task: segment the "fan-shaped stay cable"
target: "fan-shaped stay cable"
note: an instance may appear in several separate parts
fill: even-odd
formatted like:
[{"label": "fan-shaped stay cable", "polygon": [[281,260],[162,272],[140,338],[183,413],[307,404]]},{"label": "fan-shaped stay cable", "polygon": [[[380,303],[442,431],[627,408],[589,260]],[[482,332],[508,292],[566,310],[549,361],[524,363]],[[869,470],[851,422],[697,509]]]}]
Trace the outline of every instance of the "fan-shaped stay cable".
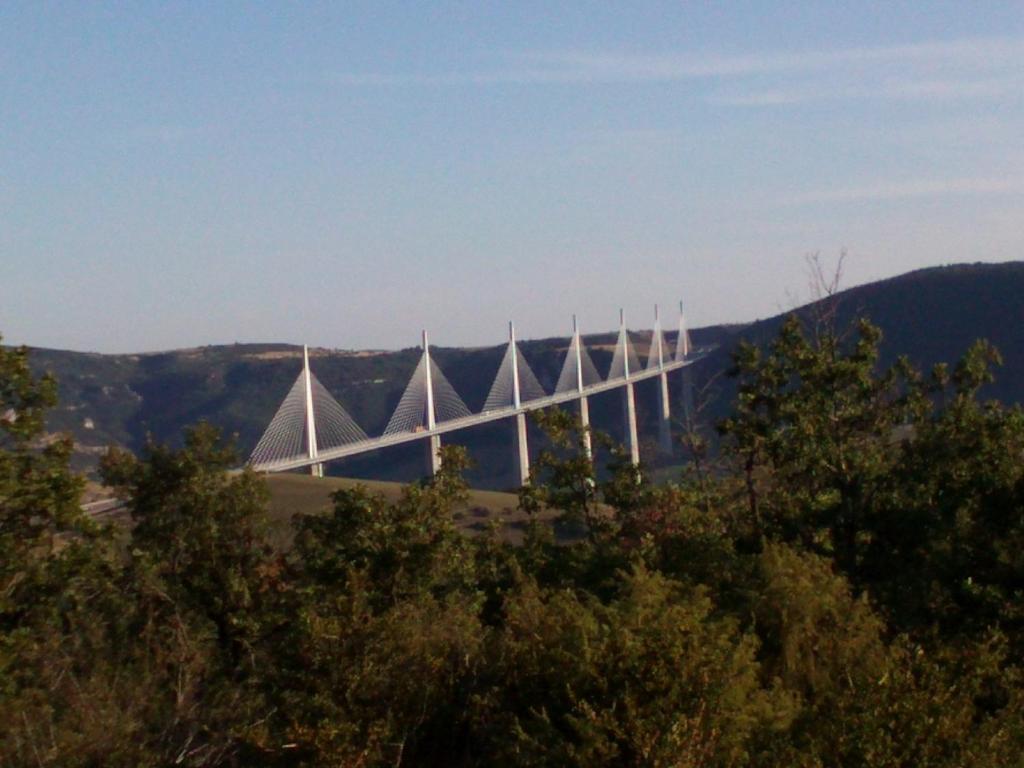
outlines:
[{"label": "fan-shaped stay cable", "polygon": [[382,434],[387,435],[412,431],[419,427],[423,427],[426,403],[426,371],[425,358],[422,356],[413,374]]},{"label": "fan-shaped stay cable", "polygon": [[249,459],[249,464],[255,466],[270,464],[280,460],[302,455],[302,444],[304,433],[305,406],[304,397],[305,380],[304,374],[300,373],[279,407],[273,418],[254,449]]},{"label": "fan-shaped stay cable", "polygon": [[311,376],[313,405],[314,409],[318,449],[322,450],[360,441],[367,440],[368,436],[314,375]]}]

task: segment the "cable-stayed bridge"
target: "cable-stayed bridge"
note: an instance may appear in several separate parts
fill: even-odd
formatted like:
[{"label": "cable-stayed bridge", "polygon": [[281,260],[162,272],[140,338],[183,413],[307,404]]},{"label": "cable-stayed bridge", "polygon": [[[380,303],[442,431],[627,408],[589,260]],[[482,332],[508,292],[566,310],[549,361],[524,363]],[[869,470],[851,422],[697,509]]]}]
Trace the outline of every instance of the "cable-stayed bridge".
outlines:
[{"label": "cable-stayed bridge", "polygon": [[626,443],[634,463],[640,462],[634,389],[635,382],[658,378],[659,447],[671,451],[671,433],[668,373],[683,369],[701,356],[692,352],[681,305],[675,350],[668,349],[657,308],[646,361],[643,366],[627,332],[622,311],[615,349],[607,376],[602,378],[586,349],[574,316],[573,334],[553,393],[546,392],[516,343],[514,327],[509,323],[509,342],[481,412],[472,413],[431,356],[427,333],[422,334],[422,356],[381,436],[371,437],[361,428],[310,371],[308,349],[304,348],[303,368],[247,462],[257,472],[281,472],[309,467],[313,475],[323,476],[323,463],[418,440],[429,441],[429,467],[434,474],[439,470],[441,434],[504,419],[516,419],[516,456],[519,481],[526,484],[530,470],[526,417],[527,412],[574,401],[578,402],[586,449],[590,456],[588,396],[622,388]]}]

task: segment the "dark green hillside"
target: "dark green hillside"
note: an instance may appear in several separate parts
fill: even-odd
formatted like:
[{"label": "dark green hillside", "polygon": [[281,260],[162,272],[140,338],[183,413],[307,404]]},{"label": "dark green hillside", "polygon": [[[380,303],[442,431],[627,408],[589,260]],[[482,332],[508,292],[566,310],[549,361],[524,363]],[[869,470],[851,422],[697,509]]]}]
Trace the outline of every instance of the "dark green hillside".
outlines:
[{"label": "dark green hillside", "polygon": [[[52,431],[70,431],[79,443],[78,464],[93,465],[99,450],[112,442],[138,451],[149,433],[161,441],[176,443],[183,426],[204,418],[238,436],[240,452],[248,454],[297,375],[301,365],[301,347],[282,344],[235,344],[140,355],[105,355],[38,349],[31,359],[36,371],[50,370],[60,379],[60,408],[52,413],[47,427]],[[1010,402],[1024,401],[1024,262],[935,267],[843,291],[834,298],[840,327],[857,315],[865,315],[884,330],[883,364],[904,353],[920,366],[957,359],[974,339],[987,338],[1002,351],[1006,364],[985,394]],[[369,434],[381,433],[420,356],[417,347],[385,353],[319,349],[310,350],[315,374]],[[435,358],[471,410],[481,408],[505,347],[500,344],[482,349],[434,348]],[[486,487],[511,487],[510,425],[494,424],[451,437],[452,441],[467,446],[478,466],[469,479]],[[695,345],[718,345],[718,349],[694,369],[698,389],[728,366],[730,353],[740,338],[763,342],[775,335],[783,319],[782,315],[745,325],[708,327],[691,331]],[[422,471],[422,452],[417,445],[344,461],[332,470],[345,475],[401,480],[415,479]],[[539,379],[550,390],[558,377],[568,340],[563,337],[520,342]],[[593,398],[592,419],[597,427],[620,437],[620,402],[615,394]],[[640,384],[637,400],[642,431],[649,440],[653,432],[653,391]],[[607,370],[614,333],[586,337],[599,370]],[[716,396],[706,412],[709,422],[724,414],[731,397],[730,385],[719,378],[713,388]],[[644,351],[647,334],[638,331],[633,338]],[[673,397],[680,402],[679,381],[673,381]],[[814,307],[799,310],[807,316]]]},{"label": "dark green hillside", "polygon": [[[1002,352],[1005,363],[988,395],[1007,401],[1018,402],[1024,399],[1024,261],[1000,264],[975,264],[928,268],[843,291],[835,296],[838,327],[846,326],[856,317],[866,317],[883,329],[882,362],[888,364],[898,355],[906,355],[918,366],[929,367],[937,362],[955,360],[977,338],[986,338]],[[750,324],[738,336],[763,343],[776,334],[784,317],[780,316]],[[800,309],[801,316],[809,317],[819,304]],[[717,363],[728,350],[726,346],[715,357]]]},{"label": "dark green hillside", "polygon": [[[830,299],[800,308],[796,313],[813,325],[813,318],[834,307],[836,328],[847,328],[856,317],[865,317],[883,330],[880,364],[888,367],[899,355],[906,355],[914,365],[925,371],[936,363],[958,360],[975,339],[988,339],[1001,353],[1004,360],[994,383],[983,388],[982,395],[1009,403],[1024,403],[1024,261],[999,264],[965,264],[929,268],[841,291]],[[727,379],[716,375],[729,367],[731,354],[741,339],[763,345],[775,337],[789,312],[738,328],[734,334],[718,336],[724,342],[695,369],[698,389],[713,378],[704,420],[711,423],[727,413],[735,390]]]},{"label": "dark green hillside", "polygon": [[[238,436],[240,452],[247,456],[297,376],[301,366],[301,347],[290,345],[245,345],[235,344],[138,355],[106,355],[37,349],[31,361],[36,371],[53,371],[60,383],[61,407],[50,416],[48,429],[73,433],[77,444],[76,462],[82,467],[93,467],[102,448],[113,443],[138,452],[148,436],[177,445],[183,426],[205,419]],[[311,363],[316,375],[369,434],[381,434],[418,361],[418,347],[391,352],[359,352],[311,349]],[[433,355],[470,409],[480,410],[504,352],[504,345],[484,348],[433,348]],[[471,477],[492,488],[514,486],[509,455],[511,425],[493,424],[452,436],[452,442],[468,446],[477,465]],[[421,446],[412,445],[349,460],[331,468],[352,476],[398,480],[416,480],[424,470]],[[521,346],[544,387],[553,389],[563,362],[567,340],[554,338],[523,342]],[[606,396],[593,399],[593,418],[604,430],[618,430],[618,398]],[[591,353],[600,370],[608,368],[611,353],[598,347]],[[590,345],[614,344],[613,334],[587,338]]]}]

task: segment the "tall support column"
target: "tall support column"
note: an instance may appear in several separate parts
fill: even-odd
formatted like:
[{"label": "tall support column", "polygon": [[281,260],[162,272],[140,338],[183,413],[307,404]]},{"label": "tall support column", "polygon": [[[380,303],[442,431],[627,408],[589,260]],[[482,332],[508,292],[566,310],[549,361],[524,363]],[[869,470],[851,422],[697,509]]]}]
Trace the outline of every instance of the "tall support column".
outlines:
[{"label": "tall support column", "polygon": [[[426,401],[425,406],[425,426],[430,432],[436,428],[436,421],[433,392],[431,364],[427,330],[422,331],[422,341],[425,370]],[[428,454],[427,458],[429,470],[432,476],[437,474],[441,467],[440,449],[441,443],[439,435],[433,434],[428,437]]]},{"label": "tall support column", "polygon": [[579,408],[581,427],[583,431],[582,438],[584,452],[588,461],[593,461],[592,441],[591,440],[588,397],[582,395],[579,399]]},{"label": "tall support column", "polygon": [[516,426],[516,440],[518,483],[522,486],[528,485],[530,481],[530,464],[527,434],[527,421],[525,413],[521,412],[516,414],[515,418]]},{"label": "tall support column", "polygon": [[588,460],[593,460],[590,430],[589,408],[587,397],[582,394],[584,388],[582,362],[582,342],[578,327],[577,318],[574,313],[573,318],[573,343],[576,361],[577,390],[580,394],[579,403],[580,419],[584,452]]},{"label": "tall support column", "polygon": [[[527,430],[526,413],[518,412],[515,417],[516,421],[516,447],[518,463],[518,479],[520,485],[528,485],[530,477],[530,463],[527,436]],[[511,365],[513,405],[517,411],[521,406],[521,398],[516,343],[513,322],[509,322],[509,341],[511,352]]]},{"label": "tall support column", "polygon": [[626,438],[631,460],[634,465],[639,464],[639,450],[637,424],[636,419],[634,386],[631,382],[627,382],[624,388],[624,415],[626,426]]},{"label": "tall support column", "polygon": [[663,337],[659,314],[659,308],[655,304],[654,341],[656,345],[657,362],[660,373],[658,377],[658,437],[659,449],[663,454],[672,455],[671,415],[667,372],[664,369],[664,358]]},{"label": "tall support column", "polygon": [[[308,346],[304,344],[303,351],[303,371],[305,403],[307,445],[307,457],[315,460],[318,456],[318,451],[312,393],[311,375],[309,363]],[[323,464],[315,463],[309,466],[311,474],[316,477],[323,477]]]},{"label": "tall support column", "polygon": [[668,376],[667,372],[663,372],[658,376],[659,436],[659,449],[666,455],[672,455],[673,449],[671,429],[670,401]]},{"label": "tall support column", "polygon": [[624,311],[620,309],[620,332],[624,346],[623,353],[625,385],[624,390],[624,415],[626,440],[632,463],[635,465],[639,464],[639,450],[634,388],[630,378],[628,347],[628,336],[626,332],[624,320]]},{"label": "tall support column", "polygon": [[[694,417],[694,408],[692,380],[688,366],[681,367],[683,415],[689,429],[690,423]],[[688,332],[682,302],[679,303],[679,326],[676,353],[677,361],[685,361],[688,357],[690,352]]]}]

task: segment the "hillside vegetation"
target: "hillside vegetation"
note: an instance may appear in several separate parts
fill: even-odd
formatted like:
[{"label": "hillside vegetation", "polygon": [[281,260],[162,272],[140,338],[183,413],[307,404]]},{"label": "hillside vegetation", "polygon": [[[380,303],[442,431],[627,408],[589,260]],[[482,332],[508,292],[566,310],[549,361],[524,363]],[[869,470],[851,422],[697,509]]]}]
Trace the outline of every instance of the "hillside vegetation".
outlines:
[{"label": "hillside vegetation", "polygon": [[[183,427],[205,418],[228,434],[236,434],[243,458],[251,450],[300,370],[301,348],[288,345],[237,344],[142,355],[102,355],[36,349],[31,362],[36,372],[53,371],[60,384],[60,405],[46,417],[50,432],[70,431],[76,441],[75,466],[94,469],[102,450],[113,443],[138,453],[149,434],[159,442],[179,443]],[[835,297],[840,323],[848,323],[855,315],[868,317],[883,330],[882,361],[888,363],[903,353],[923,367],[955,358],[976,338],[987,338],[1004,352],[1004,373],[985,393],[1008,403],[1024,401],[1024,274],[1024,263],[962,265],[929,269],[844,291]],[[394,352],[354,352],[314,349],[312,363],[316,375],[369,434],[380,434],[418,360],[419,350],[412,348]],[[736,346],[743,338],[764,344],[777,333],[784,315],[741,326],[719,326],[692,331],[696,345],[718,345],[718,350],[694,368],[697,392],[711,381],[716,382],[705,395],[705,423],[712,424],[727,413],[734,392],[720,379]],[[509,425],[493,424],[451,436],[467,448],[475,464],[468,477],[475,487],[514,488]],[[434,349],[436,359],[472,410],[481,407],[505,349],[502,345],[479,349]],[[346,461],[328,467],[341,475],[394,480],[417,480],[423,472],[422,450],[413,445]],[[543,384],[551,390],[559,372],[568,339],[524,341],[521,348]],[[621,440],[621,406],[616,392],[594,398],[591,406],[593,423]],[[654,388],[642,388],[637,399],[642,435],[654,436]],[[593,355],[600,371],[607,370],[611,353],[595,348]],[[587,336],[587,343],[597,347],[615,342],[613,336]],[[682,399],[678,377],[672,379],[674,402]],[[633,337],[639,346],[647,343],[643,331]]]},{"label": "hillside vegetation", "polygon": [[[272,513],[280,520],[290,492],[279,489],[276,512],[263,477],[230,471],[237,458],[208,423],[187,430],[180,448],[149,442],[138,456],[115,450],[102,460],[102,478],[127,500],[132,526],[101,526],[81,512],[82,478],[69,471],[70,441],[39,443],[45,412],[56,403],[56,384],[29,372],[26,350],[0,349],[0,762],[12,766],[701,766],[712,768],[827,766],[980,768],[1020,766],[1024,736],[1024,411],[984,398],[1001,356],[987,343],[970,344],[956,363],[922,370],[904,358],[886,362],[880,329],[859,318],[852,327],[810,326],[792,316],[765,347],[741,343],[730,360],[734,401],[715,431],[722,443],[717,458],[700,449],[707,432],[692,440],[692,460],[674,484],[654,485],[615,446],[604,446],[611,465],[599,476],[584,455],[578,424],[568,412],[553,409],[538,420],[552,447],[537,457],[533,484],[519,491],[519,508],[526,517],[521,543],[511,544],[495,529],[470,536],[458,531],[453,515],[466,504],[465,452],[448,445],[438,476],[387,495],[341,483],[328,508],[296,509],[288,547],[275,538]],[[557,543],[542,510],[577,535]]]},{"label": "hillside vegetation", "polygon": [[[321,514],[331,509],[333,493],[360,487],[392,503],[400,500],[405,488],[404,483],[331,477],[321,478],[295,473],[265,475],[264,480],[269,491],[268,520],[280,543],[290,544],[293,518],[296,514],[309,515]],[[519,507],[519,499],[517,494],[483,490],[467,489],[465,495],[452,508],[451,513],[457,529],[468,534],[484,534],[497,525],[497,533],[503,540],[520,543],[528,520],[552,521],[558,516],[557,510],[541,510],[534,516],[527,515]]]}]

